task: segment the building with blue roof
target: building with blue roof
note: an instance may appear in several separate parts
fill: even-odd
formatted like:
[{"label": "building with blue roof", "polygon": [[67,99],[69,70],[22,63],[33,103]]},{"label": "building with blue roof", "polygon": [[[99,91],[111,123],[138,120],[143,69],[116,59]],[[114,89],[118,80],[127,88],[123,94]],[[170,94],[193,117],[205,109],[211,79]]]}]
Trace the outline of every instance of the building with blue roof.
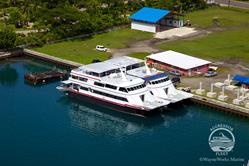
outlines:
[{"label": "building with blue roof", "polygon": [[143,7],[143,8],[139,10],[128,18],[132,20],[131,24],[131,28],[134,29],[139,30],[156,33],[166,29],[168,29],[168,27],[182,27],[184,23],[184,21],[182,18],[180,19],[179,15],[169,10],[159,9],[147,7]]},{"label": "building with blue roof", "polygon": [[233,78],[233,80],[247,87],[248,89],[249,87],[249,77],[247,76],[242,76],[237,74],[237,76],[236,74]]}]

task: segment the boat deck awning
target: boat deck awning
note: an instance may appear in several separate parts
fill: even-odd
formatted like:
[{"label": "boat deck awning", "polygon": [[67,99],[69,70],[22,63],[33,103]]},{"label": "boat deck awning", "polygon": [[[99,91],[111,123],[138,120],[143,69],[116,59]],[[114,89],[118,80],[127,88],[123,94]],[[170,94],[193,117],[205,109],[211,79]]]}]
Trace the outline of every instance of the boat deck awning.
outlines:
[{"label": "boat deck awning", "polygon": [[249,77],[239,75],[235,75],[233,79],[235,81],[237,81],[241,83],[249,85]]},{"label": "boat deck awning", "polygon": [[143,80],[147,81],[154,80],[165,77],[168,75],[165,73],[159,73],[161,74],[154,75],[147,77],[143,78]]}]

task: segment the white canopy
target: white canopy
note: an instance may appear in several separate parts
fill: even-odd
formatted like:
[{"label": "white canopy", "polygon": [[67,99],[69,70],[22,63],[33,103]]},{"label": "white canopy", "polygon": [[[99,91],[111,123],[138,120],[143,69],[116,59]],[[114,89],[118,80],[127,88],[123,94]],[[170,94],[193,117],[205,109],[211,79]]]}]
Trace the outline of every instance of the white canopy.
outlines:
[{"label": "white canopy", "polygon": [[159,53],[154,54],[147,56],[147,58],[161,62],[184,69],[186,70],[194,68],[205,65],[210,64],[211,62],[201,59],[187,55],[173,51],[169,50],[171,51],[167,51]]}]

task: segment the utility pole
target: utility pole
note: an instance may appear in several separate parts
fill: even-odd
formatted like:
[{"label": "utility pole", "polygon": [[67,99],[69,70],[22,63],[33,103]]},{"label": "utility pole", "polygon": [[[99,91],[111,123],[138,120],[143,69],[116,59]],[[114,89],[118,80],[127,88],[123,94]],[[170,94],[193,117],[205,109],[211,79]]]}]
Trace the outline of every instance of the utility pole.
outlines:
[{"label": "utility pole", "polygon": [[232,0],[228,0],[228,7],[230,7],[231,1]]}]

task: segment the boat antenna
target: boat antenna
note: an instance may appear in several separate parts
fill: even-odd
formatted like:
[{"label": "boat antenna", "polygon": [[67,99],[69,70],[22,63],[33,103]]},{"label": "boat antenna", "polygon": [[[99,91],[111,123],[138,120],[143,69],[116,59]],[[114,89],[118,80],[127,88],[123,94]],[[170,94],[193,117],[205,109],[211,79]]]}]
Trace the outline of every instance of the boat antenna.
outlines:
[{"label": "boat antenna", "polygon": [[149,75],[151,75],[151,72],[146,62],[146,58],[145,57],[144,62],[146,70],[146,74]]}]

